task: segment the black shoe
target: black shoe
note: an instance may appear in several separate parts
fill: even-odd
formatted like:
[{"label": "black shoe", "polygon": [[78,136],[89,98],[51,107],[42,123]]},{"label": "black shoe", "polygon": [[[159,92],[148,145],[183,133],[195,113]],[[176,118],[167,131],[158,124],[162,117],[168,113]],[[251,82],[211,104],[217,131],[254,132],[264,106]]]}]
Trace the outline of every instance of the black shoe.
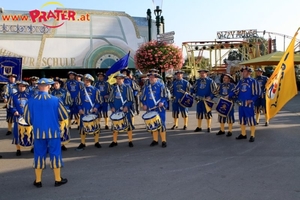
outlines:
[{"label": "black shoe", "polygon": [[224,135],[225,133],[225,131],[221,131],[221,130],[215,135]]},{"label": "black shoe", "polygon": [[118,143],[116,142],[112,142],[109,146],[109,147],[113,147],[118,145]]},{"label": "black shoe", "polygon": [[249,142],[254,142],[255,140],[255,139],[252,135],[249,140]]},{"label": "black shoe", "polygon": [[100,143],[98,142],[96,142],[94,146],[97,148],[101,148],[102,147]]},{"label": "black shoe", "polygon": [[243,139],[247,139],[247,138],[246,134],[244,137],[241,133],[238,137],[235,138],[238,140]]},{"label": "black shoe", "polygon": [[62,151],[67,151],[67,149],[65,145],[62,145],[61,148]]},{"label": "black shoe", "polygon": [[267,122],[265,122],[265,126],[268,126],[270,124]]},{"label": "black shoe", "polygon": [[178,128],[178,126],[174,125],[172,125],[174,126],[170,129],[173,130]]},{"label": "black shoe", "polygon": [[166,141],[162,142],[162,148],[166,148],[167,147],[167,143],[165,142]]},{"label": "black shoe", "polygon": [[187,128],[188,127],[184,125],[183,128],[183,130],[186,130]]},{"label": "black shoe", "polygon": [[77,129],[78,131],[80,128],[80,126],[78,126]]},{"label": "black shoe", "polygon": [[211,128],[207,128],[207,132],[210,132],[211,130]]},{"label": "black shoe", "polygon": [[194,132],[198,132],[202,131],[202,128],[197,127],[194,131]]},{"label": "black shoe", "polygon": [[153,140],[151,144],[150,145],[150,146],[154,146],[158,145],[158,142]]},{"label": "black shoe", "polygon": [[21,156],[21,152],[22,151],[18,150],[17,149],[16,156]]},{"label": "black shoe", "polygon": [[129,142],[129,145],[127,146],[132,147],[134,146],[132,142]]},{"label": "black shoe", "polygon": [[37,188],[41,188],[42,186],[42,182],[38,182],[34,181],[33,185],[37,187]]},{"label": "black shoe", "polygon": [[108,125],[105,125],[105,129],[108,130],[109,129]]},{"label": "black shoe", "polygon": [[68,180],[61,177],[61,181],[55,181],[55,187],[57,187],[67,183],[68,181]]},{"label": "black shoe", "polygon": [[11,131],[7,131],[6,136],[7,134],[7,136],[12,134],[12,132]]},{"label": "black shoe", "polygon": [[232,136],[232,132],[230,132],[228,131],[226,136],[228,137]]},{"label": "black shoe", "polygon": [[85,144],[81,143],[80,144],[77,148],[76,150],[79,151],[85,150],[83,149],[87,146]]},{"label": "black shoe", "polygon": [[33,148],[29,151],[32,153],[34,153],[34,148]]}]

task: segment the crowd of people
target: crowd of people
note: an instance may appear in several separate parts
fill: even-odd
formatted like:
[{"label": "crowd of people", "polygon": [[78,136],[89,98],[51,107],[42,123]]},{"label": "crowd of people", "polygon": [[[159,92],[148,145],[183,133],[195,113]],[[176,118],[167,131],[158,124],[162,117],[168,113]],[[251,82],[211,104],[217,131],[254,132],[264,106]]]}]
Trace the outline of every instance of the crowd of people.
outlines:
[{"label": "crowd of people", "polygon": [[[166,77],[165,83],[156,69],[150,69],[141,86],[132,77],[130,70],[126,69],[121,70],[120,74],[115,75],[116,83],[112,85],[108,83],[105,73],[99,72],[96,80],[89,74],[81,75],[72,71],[68,71],[68,79],[65,83],[58,76],[52,79],[32,77],[30,83],[23,81],[15,81],[17,77],[14,73],[8,76],[9,81],[4,89],[4,100],[6,104],[8,128],[6,135],[13,135],[13,143],[16,147],[16,155],[21,156],[21,146],[31,147],[31,151],[34,155],[34,165],[36,177],[33,184],[37,187],[42,187],[42,171],[45,167],[45,160],[48,152],[50,157],[50,165],[54,172],[55,178],[55,187],[65,184],[68,180],[61,177],[60,169],[63,165],[62,155],[61,151],[67,150],[66,144],[69,140],[69,132],[72,122],[77,124],[80,136],[80,143],[76,149],[78,151],[84,150],[86,146],[86,135],[94,135],[94,145],[97,149],[102,147],[99,141],[100,133],[100,119],[104,119],[104,129],[112,129],[112,141],[108,147],[112,148],[118,145],[118,132],[127,132],[128,138],[128,147],[133,148],[134,115],[140,115],[140,107],[146,112],[142,117],[145,122],[147,131],[151,132],[152,138],[151,147],[159,144],[159,134],[161,142],[161,147],[166,148],[167,144],[166,110],[172,108],[172,115],[174,123],[170,130],[178,129],[179,114],[183,119],[183,131],[188,128],[188,113],[189,107],[193,106],[193,101],[196,101],[196,116],[198,124],[194,132],[202,132],[202,122],[205,118],[207,132],[211,132],[211,124],[212,120],[211,103],[213,98],[218,97],[232,104],[239,103],[239,121],[241,128],[241,133],[235,139],[247,139],[246,125],[250,126],[251,133],[249,142],[255,142],[255,126],[259,121],[261,113],[265,113],[265,85],[268,78],[262,75],[264,69],[256,68],[256,78],[251,78],[252,69],[247,66],[240,69],[242,77],[236,84],[230,74],[222,74],[219,84],[209,77],[209,71],[204,69],[198,70],[199,78],[193,82],[183,79],[184,71],[178,70],[172,75]],[[218,119],[221,128],[216,135],[232,136],[232,126],[235,121],[233,105],[224,113],[219,112]],[[228,123],[228,130],[225,134],[225,123]],[[111,115],[107,115],[110,109]],[[268,120],[264,125],[268,126]],[[111,121],[109,125],[109,117]]]}]

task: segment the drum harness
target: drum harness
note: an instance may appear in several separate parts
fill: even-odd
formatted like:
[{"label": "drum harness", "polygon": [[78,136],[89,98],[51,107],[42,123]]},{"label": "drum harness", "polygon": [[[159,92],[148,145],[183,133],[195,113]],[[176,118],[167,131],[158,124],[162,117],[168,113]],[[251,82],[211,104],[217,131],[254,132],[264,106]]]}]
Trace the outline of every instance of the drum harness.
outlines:
[{"label": "drum harness", "polygon": [[92,108],[93,110],[94,105],[91,100],[89,94],[87,92],[86,87],[84,87],[85,94],[91,106],[90,112],[92,113],[93,112]]},{"label": "drum harness", "polygon": [[120,108],[121,112],[123,109],[124,104],[128,101],[126,99],[125,102],[122,96],[122,93],[120,91],[119,85],[117,85],[117,90],[120,95],[120,98],[122,105]]},{"label": "drum harness", "polygon": [[153,101],[155,105],[155,107],[148,109],[151,110],[152,110],[158,107],[161,112],[161,109],[158,105],[161,100],[160,98],[157,102],[156,100],[153,93],[152,88],[150,83],[149,85],[149,90]]}]

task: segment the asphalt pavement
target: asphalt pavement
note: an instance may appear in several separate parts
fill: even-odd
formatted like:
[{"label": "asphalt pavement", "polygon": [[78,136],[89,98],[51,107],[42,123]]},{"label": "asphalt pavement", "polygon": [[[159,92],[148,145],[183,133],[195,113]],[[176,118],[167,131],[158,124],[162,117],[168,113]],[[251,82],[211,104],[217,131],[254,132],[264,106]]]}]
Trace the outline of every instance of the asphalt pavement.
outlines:
[{"label": "asphalt pavement", "polygon": [[[264,116],[256,129],[256,139],[253,144],[246,140],[238,141],[234,138],[240,133],[239,124],[235,122],[232,137],[216,136],[219,129],[216,112],[213,111],[212,133],[202,132],[193,132],[197,125],[195,114],[195,108],[190,109],[189,125],[187,130],[182,130],[183,120],[179,118],[179,128],[175,130],[167,130],[167,149],[160,146],[149,147],[152,140],[151,134],[145,130],[145,126],[141,116],[143,112],[135,118],[136,129],[133,136],[134,148],[129,148],[126,133],[119,133],[118,147],[110,148],[108,146],[112,140],[112,133],[108,130],[103,130],[100,135],[100,141],[102,148],[98,149],[93,146],[93,137],[88,135],[86,150],[79,152],[74,149],[81,143],[76,125],[72,125],[71,136],[71,141],[67,144],[68,150],[62,153],[65,166],[62,170],[62,176],[70,181],[65,185],[58,187],[54,187],[54,176],[47,159],[47,169],[43,171],[42,188],[37,188],[32,185],[34,180],[33,155],[29,149],[22,150],[22,155],[17,158],[15,146],[11,144],[12,136],[6,136],[5,110],[0,110],[0,153],[3,157],[0,161],[0,199],[40,199],[80,199],[129,200],[166,199],[179,200],[183,199],[226,200],[265,200],[300,199],[300,137],[299,133],[300,109],[300,95],[296,95],[270,122],[268,127],[264,127]],[[169,110],[167,116],[167,129],[171,128],[174,123]],[[206,131],[206,124],[203,120],[203,127]],[[249,139],[250,131],[248,127],[247,131]]]}]

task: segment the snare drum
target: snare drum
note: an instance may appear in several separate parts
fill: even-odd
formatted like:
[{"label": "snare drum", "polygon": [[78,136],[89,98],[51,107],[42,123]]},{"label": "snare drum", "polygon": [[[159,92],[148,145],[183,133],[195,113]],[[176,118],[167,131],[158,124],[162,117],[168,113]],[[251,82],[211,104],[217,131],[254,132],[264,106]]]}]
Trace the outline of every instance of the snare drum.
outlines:
[{"label": "snare drum", "polygon": [[127,131],[129,127],[129,124],[125,113],[123,112],[116,112],[111,114],[110,118],[112,121],[112,127],[113,131],[122,132]]},{"label": "snare drum", "polygon": [[32,147],[33,145],[33,137],[32,126],[28,125],[25,121],[24,118],[20,118],[18,121],[18,125],[19,141],[19,145],[23,147]]},{"label": "snare drum", "polygon": [[82,119],[83,125],[83,129],[86,134],[94,134],[99,132],[100,128],[100,124],[99,124],[97,115],[93,114],[91,114],[84,116]]},{"label": "snare drum", "polygon": [[64,145],[68,143],[69,143],[70,139],[70,132],[68,126],[68,120],[64,121],[60,121],[59,123],[60,125],[60,129],[62,133],[61,136],[61,144]]},{"label": "snare drum", "polygon": [[142,119],[143,119],[146,125],[146,129],[150,132],[155,131],[161,128],[162,126],[161,120],[159,115],[158,112],[154,111],[149,111],[151,112],[146,112],[146,113],[142,115]]}]

